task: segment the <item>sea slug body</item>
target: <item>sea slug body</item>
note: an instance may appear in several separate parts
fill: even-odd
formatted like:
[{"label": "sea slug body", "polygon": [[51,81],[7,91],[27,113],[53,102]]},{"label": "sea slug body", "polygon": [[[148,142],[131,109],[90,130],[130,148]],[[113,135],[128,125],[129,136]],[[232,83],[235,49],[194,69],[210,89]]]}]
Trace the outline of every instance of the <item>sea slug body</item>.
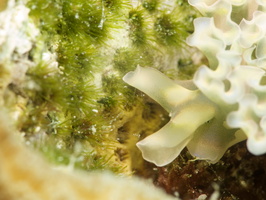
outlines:
[{"label": "sea slug body", "polygon": [[147,94],[165,108],[170,114],[171,120],[160,130],[136,144],[142,152],[144,159],[154,163],[158,166],[163,166],[173,161],[180,153],[183,148],[187,147],[190,153],[197,158],[208,160],[213,163],[218,161],[229,147],[246,139],[248,150],[255,155],[260,155],[266,153],[266,88],[265,83],[266,47],[266,5],[264,1],[254,0],[231,1],[227,0],[190,0],[189,3],[197,8],[204,16],[194,20],[194,33],[187,38],[188,45],[196,47],[205,55],[209,62],[208,66],[203,65],[196,72],[191,82],[197,89],[193,90],[180,85],[171,80],[155,69],[138,67],[135,72],[130,72],[124,77],[124,81]]}]

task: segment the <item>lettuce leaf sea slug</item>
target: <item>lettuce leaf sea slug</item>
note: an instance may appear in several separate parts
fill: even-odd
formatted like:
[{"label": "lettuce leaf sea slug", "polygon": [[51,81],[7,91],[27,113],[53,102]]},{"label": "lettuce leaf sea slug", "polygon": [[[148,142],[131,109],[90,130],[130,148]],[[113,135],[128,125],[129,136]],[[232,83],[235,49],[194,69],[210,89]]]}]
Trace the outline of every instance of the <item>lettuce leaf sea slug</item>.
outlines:
[{"label": "lettuce leaf sea slug", "polygon": [[249,151],[256,155],[264,154],[266,150],[266,88],[265,84],[266,54],[265,46],[266,42],[266,5],[264,1],[254,0],[231,1],[227,0],[190,0],[190,4],[194,6],[205,16],[194,20],[194,33],[187,38],[187,43],[191,46],[197,47],[208,58],[209,66],[202,65],[195,74],[193,80],[185,83],[179,82],[178,84],[171,80],[155,69],[138,67],[134,72],[130,72],[124,77],[124,81],[147,94],[165,108],[170,114],[171,120],[160,130],[136,144],[142,152],[144,159],[154,163],[158,166],[163,166],[173,161],[180,153],[183,148],[187,147],[190,153],[198,159],[206,159],[213,163],[217,162],[229,147],[247,138],[247,146]]},{"label": "lettuce leaf sea slug", "polygon": [[216,162],[221,158],[228,147],[244,139],[245,137],[241,132],[234,129],[228,129],[224,126],[225,116],[222,110],[220,109],[200,92],[202,91],[187,89],[192,87],[192,81],[186,88],[174,82],[160,72],[152,68],[146,68],[138,67],[134,72],[130,72],[124,77],[124,81],[144,92],[156,101],[170,113],[171,119],[164,127],[157,132],[149,136],[143,140],[137,143],[138,148],[142,151],[144,159],[154,163],[158,166],[163,166],[170,163],[179,155],[183,148],[187,146],[191,154],[198,158],[210,160],[212,162]]}]

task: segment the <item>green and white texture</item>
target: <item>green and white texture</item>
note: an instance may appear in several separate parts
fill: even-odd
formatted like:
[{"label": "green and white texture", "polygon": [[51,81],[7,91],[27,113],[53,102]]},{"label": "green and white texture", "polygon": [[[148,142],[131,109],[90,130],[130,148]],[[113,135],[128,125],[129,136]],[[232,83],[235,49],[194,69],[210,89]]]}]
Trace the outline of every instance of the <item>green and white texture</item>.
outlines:
[{"label": "green and white texture", "polygon": [[135,69],[137,65],[154,67],[166,72],[170,71],[177,72],[175,65],[181,58],[190,59],[183,52],[184,40],[192,29],[192,20],[195,14],[186,2],[180,1],[173,2],[153,0],[144,1],[112,0],[59,0],[55,1],[47,0],[9,0],[1,4],[0,25],[0,104],[5,115],[12,121],[23,141],[29,146],[42,152],[49,161],[59,166],[66,166],[70,169],[79,168],[86,170],[110,170],[116,173],[132,174],[131,165],[142,159],[132,159],[130,153],[133,148],[136,152],[135,144],[142,133],[153,132],[162,124],[160,115],[155,114],[145,102],[145,98],[133,88],[123,82],[122,77],[129,71]]},{"label": "green and white texture", "polygon": [[265,79],[266,53],[265,49],[266,39],[266,5],[264,1],[254,0],[231,1],[227,0],[190,0],[189,3],[198,9],[204,17],[194,19],[194,33],[187,38],[187,43],[199,49],[208,58],[208,66],[204,65],[197,70],[192,81],[176,83],[154,69],[138,67],[135,72],[130,72],[124,77],[124,81],[146,93],[164,107],[170,113],[171,121],[160,130],[137,143],[145,159],[159,166],[163,166],[171,162],[179,155],[183,148],[187,147],[190,153],[198,159],[206,159],[213,163],[218,161],[229,147],[247,138],[247,149],[256,156],[266,153],[266,92]]}]

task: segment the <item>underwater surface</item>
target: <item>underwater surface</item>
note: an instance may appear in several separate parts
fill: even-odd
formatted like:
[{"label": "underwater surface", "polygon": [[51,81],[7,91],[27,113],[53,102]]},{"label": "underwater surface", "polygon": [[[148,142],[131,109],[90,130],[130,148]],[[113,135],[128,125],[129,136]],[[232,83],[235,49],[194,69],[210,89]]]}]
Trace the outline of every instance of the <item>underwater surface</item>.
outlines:
[{"label": "underwater surface", "polygon": [[0,119],[0,200],[31,199],[127,199],[150,200],[163,199],[202,200],[265,199],[266,169],[266,114],[265,57],[266,25],[265,21],[266,3],[260,0],[243,0],[239,1],[227,0],[134,0],[2,0],[0,4]]}]

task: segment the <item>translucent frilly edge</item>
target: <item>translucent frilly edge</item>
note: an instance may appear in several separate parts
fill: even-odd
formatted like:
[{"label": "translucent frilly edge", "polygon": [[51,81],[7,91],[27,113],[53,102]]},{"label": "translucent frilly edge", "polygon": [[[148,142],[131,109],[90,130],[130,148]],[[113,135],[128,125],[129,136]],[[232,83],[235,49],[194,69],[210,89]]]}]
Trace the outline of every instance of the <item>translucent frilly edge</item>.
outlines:
[{"label": "translucent frilly edge", "polygon": [[186,146],[190,153],[198,159],[204,159],[214,163],[218,161],[229,147],[241,141],[246,139],[246,135],[241,131],[237,131],[237,129],[228,129],[225,119],[226,119],[226,114],[198,90],[189,90],[171,80],[157,70],[152,68],[145,68],[139,67],[134,71],[129,73],[124,77],[124,81],[144,92],[159,103],[170,113],[171,119],[165,126],[155,133],[147,137],[136,144],[141,151],[144,159],[153,163],[159,166],[167,165],[175,159]]},{"label": "translucent frilly edge", "polygon": [[197,47],[200,51],[202,51],[207,58],[210,64],[211,68],[215,68],[217,66],[218,62],[216,56],[216,55],[220,50],[225,48],[226,44],[216,36],[219,34],[216,32],[220,31],[215,27],[213,18],[209,18],[203,17],[202,18],[198,18],[194,20],[194,28],[195,30],[193,34],[188,37],[186,41],[188,45]]},{"label": "translucent frilly edge", "polygon": [[163,166],[168,164],[174,160],[180,153],[183,149],[190,141],[193,137],[193,135],[197,128],[204,123],[209,120],[214,116],[214,109],[202,103],[197,103],[199,104],[195,104],[184,106],[182,110],[175,116],[171,118],[170,122],[157,132],[149,136],[143,140],[137,143],[138,148],[142,151],[143,157],[145,160],[152,162],[158,166]]},{"label": "translucent frilly edge", "polygon": [[[223,131],[221,128],[218,133],[224,133],[220,135],[211,134],[207,134],[209,130],[218,128],[217,124],[219,120],[206,128],[202,127],[197,130],[193,138],[187,145],[191,153],[196,156],[201,145],[206,142],[208,138],[216,138],[215,143],[219,140],[224,142],[223,146],[241,139],[241,132],[245,134],[247,138],[247,146],[249,151],[255,155],[266,154],[266,88],[265,84],[266,54],[266,0],[189,0],[190,4],[198,9],[204,16],[194,20],[194,33],[188,37],[187,42],[190,45],[198,48],[207,58],[209,62],[207,66],[201,66],[196,72],[193,80],[198,89],[216,105],[219,109],[224,111],[224,119],[227,125],[232,131]],[[236,137],[230,141],[225,142],[227,137]],[[199,133],[201,129],[205,129],[205,134]],[[197,142],[193,141],[198,138]],[[236,132],[233,131],[240,130]],[[217,153],[212,154],[217,155]]]},{"label": "translucent frilly edge", "polygon": [[233,146],[233,145],[246,139],[246,135],[240,130],[234,129],[229,129],[224,126],[224,119],[214,118],[213,119],[204,124],[200,127],[195,132],[192,140],[188,143],[187,147],[191,155],[197,158],[207,160],[211,163],[215,163],[219,161],[229,147]]},{"label": "translucent frilly edge", "polygon": [[172,109],[186,101],[195,97],[196,96],[196,92],[187,89],[181,86],[177,85],[174,81],[170,79],[162,73],[155,69],[151,68],[145,68],[138,66],[135,71],[130,72],[126,74],[123,78],[124,81],[130,85],[140,90],[148,95],[153,99],[159,103],[166,111],[171,112]]},{"label": "translucent frilly edge", "polygon": [[[265,153],[266,153],[266,124],[265,103],[264,106],[264,110],[259,108],[258,105],[258,97],[254,94],[249,94],[244,97],[240,103],[239,108],[238,110],[230,113],[227,117],[227,122],[230,127],[239,127],[244,131],[248,138],[247,141],[247,145],[248,149],[252,154],[257,155],[261,155]],[[256,117],[253,116],[258,116]]]},{"label": "translucent frilly edge", "polygon": [[190,153],[200,159],[206,159],[212,162],[217,162],[229,146],[243,139],[243,137],[238,137],[234,134],[235,130],[229,131],[223,126],[224,118],[212,121],[215,115],[220,113],[214,105],[198,91],[191,91],[177,84],[158,71],[152,68],[146,68],[138,67],[134,72],[130,72],[124,77],[124,81],[144,92],[161,104],[171,115],[171,120],[161,129],[155,133],[147,137],[143,140],[137,143],[138,148],[142,151],[143,156],[146,160],[154,163],[158,166],[163,166],[173,161],[188,144]]},{"label": "translucent frilly edge", "polygon": [[[266,145],[266,138],[265,136],[260,138],[250,137],[247,141],[247,147],[249,151],[250,152],[255,155],[261,155],[265,153],[266,151],[265,149]],[[260,134],[265,134],[263,133],[262,133]],[[265,151],[262,151],[263,150]]]}]

